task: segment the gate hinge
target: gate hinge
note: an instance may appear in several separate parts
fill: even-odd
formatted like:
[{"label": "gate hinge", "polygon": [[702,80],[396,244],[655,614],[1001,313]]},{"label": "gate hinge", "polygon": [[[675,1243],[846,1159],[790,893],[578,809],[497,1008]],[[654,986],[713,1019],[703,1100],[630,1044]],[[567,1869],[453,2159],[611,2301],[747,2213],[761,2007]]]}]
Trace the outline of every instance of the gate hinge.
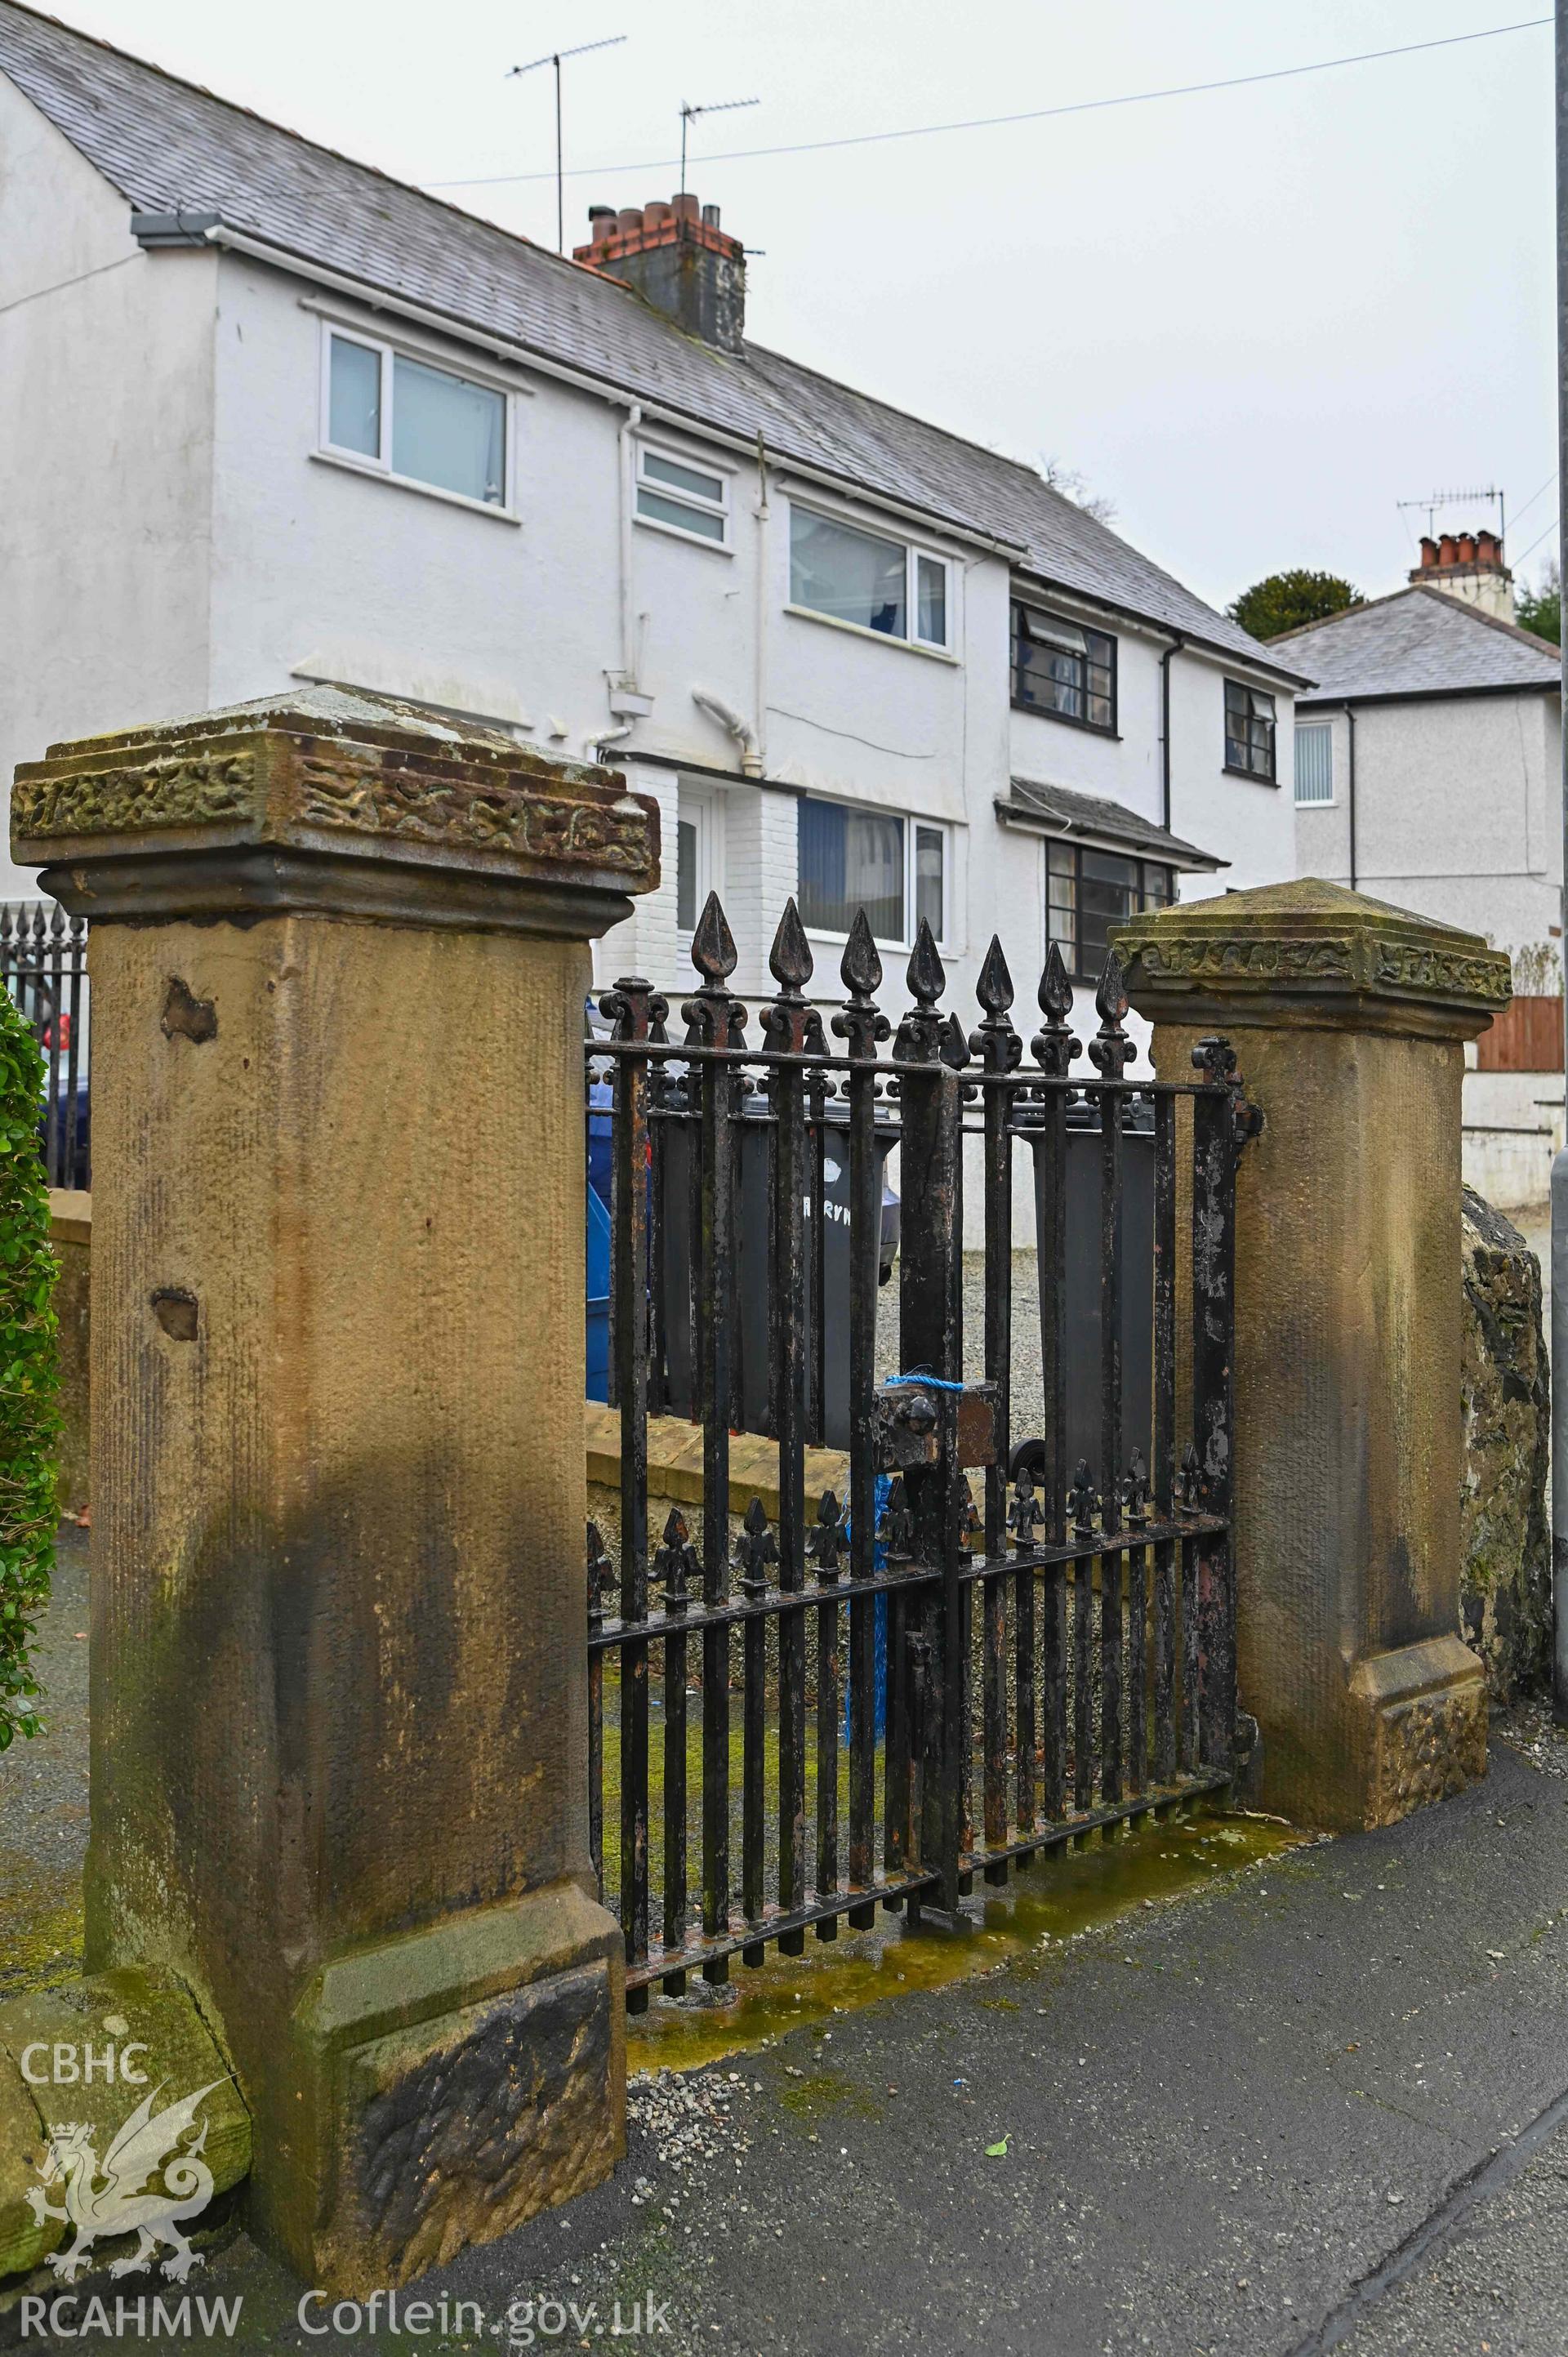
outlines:
[{"label": "gate hinge", "polygon": [[1238,1068],[1237,1054],[1229,1039],[1217,1034],[1199,1039],[1191,1050],[1192,1066],[1204,1072],[1209,1082],[1222,1085],[1230,1092],[1232,1137],[1237,1152],[1262,1133],[1265,1121],[1262,1107],[1247,1101],[1244,1077]]},{"label": "gate hinge", "polygon": [[[874,1403],[875,1462],[879,1472],[900,1472],[938,1462],[941,1394],[938,1386],[908,1382],[878,1387]],[[957,1399],[958,1463],[962,1467],[986,1467],[998,1460],[999,1397],[995,1384],[983,1382],[947,1394]]]}]

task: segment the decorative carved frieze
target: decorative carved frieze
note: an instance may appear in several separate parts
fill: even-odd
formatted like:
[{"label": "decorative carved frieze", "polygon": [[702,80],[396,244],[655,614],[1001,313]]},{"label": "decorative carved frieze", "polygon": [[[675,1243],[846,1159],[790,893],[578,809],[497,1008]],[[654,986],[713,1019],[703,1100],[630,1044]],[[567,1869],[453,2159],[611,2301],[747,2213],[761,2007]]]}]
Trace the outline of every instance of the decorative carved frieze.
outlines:
[{"label": "decorative carved frieze", "polygon": [[1251,977],[1264,982],[1350,978],[1354,971],[1354,949],[1348,940],[1216,939],[1162,940],[1131,934],[1122,942],[1125,957],[1138,959],[1148,978]]},{"label": "decorative carved frieze", "polygon": [[242,741],[141,745],[157,733],[59,748],[48,760],[21,766],[12,796],[12,832],[20,856],[46,862],[64,850],[89,856],[115,839],[214,828],[220,842],[303,845],[322,830],[423,847],[424,857],[495,858],[625,878],[633,890],[656,874],[657,826],[651,805],[630,795],[607,772],[552,763],[520,749],[514,764],[490,742],[454,744],[400,731],[401,743],[306,732],[292,714],[263,717]]},{"label": "decorative carved frieze", "polygon": [[12,798],[12,824],[17,835],[45,839],[170,828],[243,818],[252,807],[256,770],[254,754],[247,751],[181,756],[111,768],[58,771],[41,763],[17,776]]},{"label": "decorative carved frieze", "polygon": [[300,823],[442,845],[456,850],[500,851],[528,857],[639,872],[649,861],[648,818],[640,806],[557,797],[502,785],[489,786],[308,755],[300,763]]},{"label": "decorative carved frieze", "polygon": [[1358,999],[1478,1011],[1505,1007],[1511,995],[1509,960],[1478,939],[1326,888],[1322,905],[1311,906],[1308,885],[1234,896],[1222,903],[1197,903],[1136,920],[1115,935],[1134,1005],[1173,992],[1195,999],[1233,997],[1235,1006]]},{"label": "decorative carved frieze", "polygon": [[1376,963],[1374,980],[1378,985],[1406,991],[1428,992],[1440,996],[1479,996],[1502,1007],[1512,997],[1507,960],[1495,955],[1485,958],[1446,952],[1432,947],[1384,939],[1375,939]]}]

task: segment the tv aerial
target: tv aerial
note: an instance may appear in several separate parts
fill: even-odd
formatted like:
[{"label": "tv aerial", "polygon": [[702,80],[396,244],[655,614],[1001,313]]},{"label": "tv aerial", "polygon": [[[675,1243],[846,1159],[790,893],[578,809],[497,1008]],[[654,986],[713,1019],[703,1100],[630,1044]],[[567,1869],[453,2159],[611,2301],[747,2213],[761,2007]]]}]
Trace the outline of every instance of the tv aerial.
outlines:
[{"label": "tv aerial", "polygon": [[557,251],[564,252],[562,79],[562,66],[565,59],[623,43],[628,38],[625,35],[606,38],[564,50],[547,53],[527,63],[509,69],[506,78],[518,78],[547,65],[553,67],[554,76],[557,214]]}]

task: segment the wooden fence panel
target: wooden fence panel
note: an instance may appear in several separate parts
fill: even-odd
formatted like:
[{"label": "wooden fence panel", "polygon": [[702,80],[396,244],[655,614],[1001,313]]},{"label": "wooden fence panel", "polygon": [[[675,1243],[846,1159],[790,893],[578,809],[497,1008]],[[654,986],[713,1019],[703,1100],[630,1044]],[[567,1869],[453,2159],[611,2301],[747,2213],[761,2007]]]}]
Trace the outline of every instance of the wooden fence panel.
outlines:
[{"label": "wooden fence panel", "polygon": [[1477,1039],[1477,1068],[1483,1071],[1548,1072],[1563,1071],[1563,1008],[1561,996],[1516,996],[1504,1012],[1494,1017],[1490,1028]]}]

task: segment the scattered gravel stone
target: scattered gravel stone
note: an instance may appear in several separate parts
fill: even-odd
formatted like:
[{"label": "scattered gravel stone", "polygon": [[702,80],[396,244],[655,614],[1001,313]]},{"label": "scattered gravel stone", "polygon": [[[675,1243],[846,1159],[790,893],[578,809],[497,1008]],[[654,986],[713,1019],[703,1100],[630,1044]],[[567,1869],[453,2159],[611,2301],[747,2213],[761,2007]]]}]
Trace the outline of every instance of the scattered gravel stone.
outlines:
[{"label": "scattered gravel stone", "polygon": [[1539,1771],[1557,1777],[1568,1776],[1568,1727],[1558,1727],[1553,1720],[1550,1702],[1539,1695],[1516,1701],[1507,1712],[1494,1717],[1491,1727],[1494,1738],[1522,1754]]},{"label": "scattered gravel stone", "polygon": [[[737,2157],[751,2149],[748,2125],[739,2115],[738,2105],[746,2100],[750,2091],[736,2073],[726,2081],[698,2074],[664,2072],[631,2081],[628,2090],[628,2124],[643,2131],[652,2144],[654,2158],[679,2177],[691,2171],[700,2162],[727,2155]],[[634,2200],[650,2198],[656,2188],[639,2177],[634,2186]]]}]

